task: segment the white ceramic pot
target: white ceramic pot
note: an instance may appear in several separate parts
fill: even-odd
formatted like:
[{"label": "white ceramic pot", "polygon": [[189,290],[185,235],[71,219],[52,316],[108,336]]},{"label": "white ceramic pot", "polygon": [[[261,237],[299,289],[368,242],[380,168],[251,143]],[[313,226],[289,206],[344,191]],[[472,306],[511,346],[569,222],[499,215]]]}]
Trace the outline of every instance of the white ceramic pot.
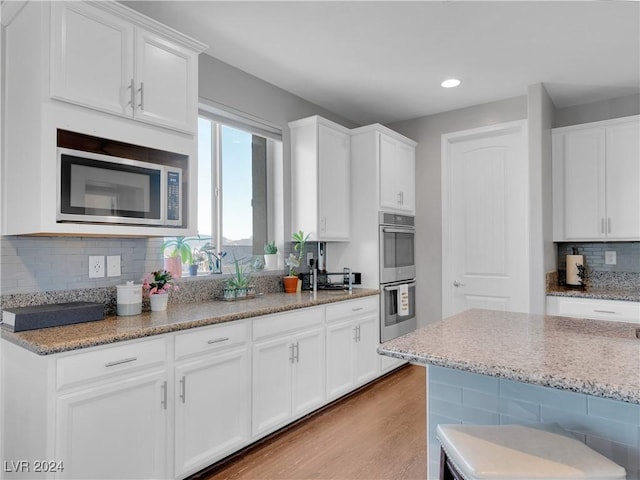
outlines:
[{"label": "white ceramic pot", "polygon": [[265,270],[276,270],[278,266],[278,255],[277,253],[275,254],[266,254],[264,255],[265,265]]},{"label": "white ceramic pot", "polygon": [[155,294],[150,296],[150,301],[151,311],[164,311],[167,309],[168,299],[168,294]]}]

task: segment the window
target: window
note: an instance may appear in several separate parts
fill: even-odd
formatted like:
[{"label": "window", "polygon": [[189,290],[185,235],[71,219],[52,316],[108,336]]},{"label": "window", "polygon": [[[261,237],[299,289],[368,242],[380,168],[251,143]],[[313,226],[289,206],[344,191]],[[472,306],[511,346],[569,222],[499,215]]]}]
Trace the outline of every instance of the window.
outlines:
[{"label": "window", "polygon": [[255,256],[262,256],[264,243],[276,237],[274,230],[273,197],[274,173],[279,170],[276,163],[281,161],[281,141],[278,134],[262,135],[251,125],[244,125],[236,120],[220,118],[216,115],[201,114],[198,123],[198,208],[197,229],[200,236],[210,238],[217,251],[227,252],[226,265],[230,264],[233,257],[248,260]]}]

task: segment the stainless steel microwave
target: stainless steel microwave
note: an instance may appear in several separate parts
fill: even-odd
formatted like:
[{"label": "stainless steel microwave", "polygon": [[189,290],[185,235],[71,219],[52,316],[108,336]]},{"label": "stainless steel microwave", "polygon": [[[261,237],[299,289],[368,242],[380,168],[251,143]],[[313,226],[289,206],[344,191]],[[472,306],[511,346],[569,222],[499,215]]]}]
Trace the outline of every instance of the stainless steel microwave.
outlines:
[{"label": "stainless steel microwave", "polygon": [[182,169],[168,166],[107,155],[62,148],[58,148],[57,153],[58,171],[57,222],[107,223],[152,226],[177,227],[182,226]]}]

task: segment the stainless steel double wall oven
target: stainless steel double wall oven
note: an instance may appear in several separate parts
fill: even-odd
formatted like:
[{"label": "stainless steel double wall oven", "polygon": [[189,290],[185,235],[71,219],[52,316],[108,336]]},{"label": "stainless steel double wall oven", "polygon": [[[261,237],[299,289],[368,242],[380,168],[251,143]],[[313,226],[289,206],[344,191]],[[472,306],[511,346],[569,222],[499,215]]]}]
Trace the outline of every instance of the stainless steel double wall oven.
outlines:
[{"label": "stainless steel double wall oven", "polygon": [[415,252],[415,217],[386,212],[379,212],[379,271],[381,296],[381,306],[380,336],[382,343],[415,330],[417,325],[415,313],[415,289],[416,281]]}]

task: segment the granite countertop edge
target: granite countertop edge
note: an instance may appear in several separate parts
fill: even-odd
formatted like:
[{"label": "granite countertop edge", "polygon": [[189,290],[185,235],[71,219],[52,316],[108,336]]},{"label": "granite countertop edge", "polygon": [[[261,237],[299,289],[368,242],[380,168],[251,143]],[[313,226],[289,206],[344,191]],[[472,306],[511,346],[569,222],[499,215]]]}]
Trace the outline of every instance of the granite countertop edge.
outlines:
[{"label": "granite countertop edge", "polygon": [[640,392],[624,389],[619,386],[595,384],[583,380],[546,375],[538,377],[525,372],[493,365],[466,363],[439,357],[433,357],[415,353],[384,349],[381,345],[377,350],[379,354],[418,364],[435,366],[454,369],[484,375],[557,389],[580,393],[631,403],[640,404]]},{"label": "granite countertop edge", "polygon": [[380,354],[423,365],[427,364],[541,386],[636,404],[640,404],[640,343],[637,337],[638,325],[634,323],[590,320],[546,315],[471,309],[382,344],[376,351]]},{"label": "granite countertop edge", "polygon": [[[272,304],[254,309],[242,309],[244,301],[232,302],[211,301],[197,306],[211,306],[212,311],[218,305],[235,303],[240,311],[218,315],[211,314],[188,320],[180,320],[181,316],[188,317],[188,312],[195,304],[184,304],[170,305],[167,312],[146,312],[137,316],[119,317],[113,316],[94,322],[18,332],[14,332],[3,325],[0,331],[2,338],[39,355],[48,355],[149,337],[201,327],[290,311],[371,296],[379,294],[379,290],[363,288],[344,293],[333,292],[326,294],[319,293],[314,299],[309,292],[297,293],[293,303]],[[107,322],[115,322],[119,319],[133,321],[151,318],[155,315],[166,315],[167,321],[158,325],[134,327],[121,332],[112,332],[91,334],[92,329],[97,331]],[[80,326],[88,332],[84,337],[64,339],[64,336],[72,333],[74,328]],[[292,300],[292,294],[279,294],[263,294],[263,298],[273,297],[276,301],[278,296],[286,295],[283,299]],[[47,342],[48,337],[56,337],[55,340]],[[180,314],[180,309],[186,313]]]},{"label": "granite countertop edge", "polygon": [[554,286],[547,290],[546,295],[551,296],[580,298],[606,300],[612,300],[636,302],[640,302],[640,289],[636,288],[589,288],[583,289],[560,286]]}]

